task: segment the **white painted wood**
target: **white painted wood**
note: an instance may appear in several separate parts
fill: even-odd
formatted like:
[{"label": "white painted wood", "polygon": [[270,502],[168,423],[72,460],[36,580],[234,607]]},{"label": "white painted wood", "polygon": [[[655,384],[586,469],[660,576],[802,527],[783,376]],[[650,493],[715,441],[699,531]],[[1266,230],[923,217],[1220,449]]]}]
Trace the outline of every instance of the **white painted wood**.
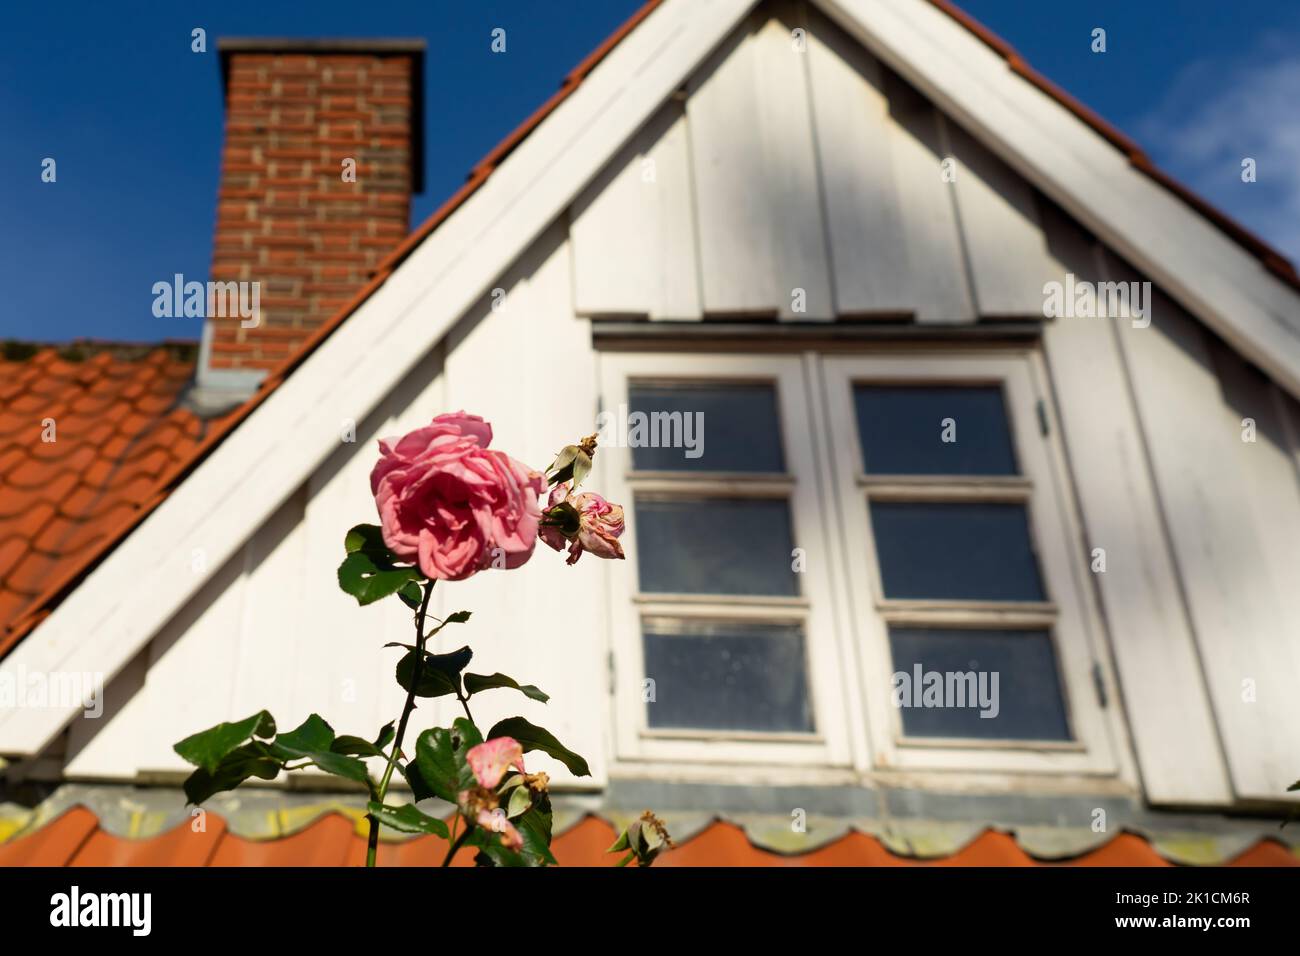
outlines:
[{"label": "white painted wood", "polygon": [[[1151,327],[1134,329],[1131,322],[1119,322],[1119,338],[1126,357],[1158,487],[1201,656],[1204,676],[1224,743],[1234,789],[1239,798],[1278,800],[1295,777],[1300,745],[1289,730],[1300,717],[1300,699],[1295,692],[1300,673],[1296,652],[1300,629],[1287,589],[1294,590],[1293,568],[1268,564],[1295,545],[1269,540],[1293,526],[1295,498],[1277,494],[1282,453],[1242,442],[1240,415],[1225,404],[1206,338],[1200,327],[1170,300],[1157,292]],[[1117,262],[1107,259],[1111,277],[1131,278]],[[1250,496],[1267,488],[1268,506],[1255,506]]]},{"label": "white painted wood", "polygon": [[729,37],[690,80],[686,110],[689,124],[704,311],[711,314],[777,314],[780,299],[776,276],[778,257],[770,206],[761,190],[765,183],[761,120],[754,89],[757,73],[755,41],[748,28]]},{"label": "white painted wood", "polygon": [[808,60],[815,131],[838,316],[874,315],[893,316],[909,314],[913,308],[913,278],[909,272],[902,214],[892,164],[892,138],[901,134],[890,130],[889,108],[878,63],[822,15],[815,13],[809,17]]},{"label": "white painted wood", "polygon": [[1032,188],[1027,183],[958,126],[946,121],[943,125],[957,163],[956,202],[979,315],[983,317],[1043,317],[1043,284],[1053,276]]},{"label": "white painted wood", "polygon": [[[1051,444],[1039,433],[1036,406],[1039,399],[1026,353],[954,354],[930,353],[864,357],[834,356],[823,360],[826,405],[833,434],[841,438],[833,447],[834,477],[852,589],[854,634],[862,650],[861,672],[873,755],[878,769],[1063,773],[1070,772],[1114,776],[1120,768],[1107,720],[1092,688],[1092,673],[1095,657],[1089,630],[1095,618],[1090,596],[1081,588],[1074,572],[1073,528],[1053,469]],[[910,740],[903,736],[900,713],[891,703],[892,664],[884,608],[885,604],[865,490],[855,481],[863,463],[852,397],[853,384],[872,380],[894,382],[999,382],[1004,390],[1014,446],[1022,473],[1033,482],[1027,510],[1047,597],[1057,608],[1056,624],[1051,630],[1073,742],[1071,746],[1050,748],[980,741],[950,745]]]},{"label": "white painted wood", "polygon": [[816,0],[821,8],[890,68],[898,72],[1032,184],[1177,299],[1184,306],[1293,393],[1300,394],[1300,296],[1276,279],[1249,253],[1180,200],[1130,165],[1125,156],[1051,97],[1012,73],[1004,60],[969,31],[925,0]]},{"label": "white painted wood", "polygon": [[663,108],[576,201],[571,214],[576,312],[583,316],[633,315],[668,320],[697,320],[702,318],[687,124],[681,103],[673,102]]},{"label": "white painted wood", "polygon": [[891,111],[891,165],[902,216],[910,299],[918,323],[967,323],[975,318],[956,213],[954,182],[945,174],[944,161],[951,158],[941,140],[938,112],[895,76],[886,77],[885,87]]},{"label": "white painted wood", "polygon": [[[246,549],[241,549],[216,571],[191,603],[166,625],[130,667],[145,666],[133,681],[126,671],[109,682],[104,716],[93,720],[79,715],[69,727],[69,753],[64,772],[71,779],[134,778],[137,771],[172,771],[185,766],[170,748],[192,730],[205,729],[233,716],[234,677],[238,662],[238,639],[245,600]],[[134,691],[117,700],[119,684]]]},{"label": "white painted wood", "polygon": [[756,99],[761,144],[762,176],[758,191],[749,200],[765,205],[770,218],[778,312],[780,319],[829,321],[835,319],[823,216],[824,205],[815,153],[808,83],[808,50],[794,41],[793,30],[808,30],[799,8],[793,2],[778,2],[765,9],[777,14],[761,25],[752,37],[755,72],[752,94]]},{"label": "white painted wood", "polygon": [[[688,76],[709,50],[750,12],[753,0],[669,0],[647,17],[457,211],[166,500],[5,660],[5,668],[21,665],[40,670],[83,669],[114,675],[203,584],[189,570],[189,549],[204,541],[214,564],[221,566],[335,448],[339,419],[367,414],[491,285],[495,278],[571,203],[581,189]],[[26,709],[0,714],[0,751],[21,754],[38,752],[75,714],[74,708]],[[258,494],[250,494],[230,477],[257,473]],[[132,584],[148,580],[148,591]]]},{"label": "white painted wood", "polygon": [[[1082,564],[1091,567],[1093,548],[1104,548],[1107,571],[1095,574],[1110,641],[1124,707],[1146,795],[1153,803],[1202,805],[1229,802],[1232,796],[1215,724],[1168,545],[1121,354],[1109,319],[1063,316],[1045,323],[1044,350],[1056,398],[1056,406],[1085,528],[1084,538],[1076,543]],[[1067,272],[1084,281],[1097,281],[1090,240],[1058,213],[1046,217],[1047,232],[1062,283]]]}]

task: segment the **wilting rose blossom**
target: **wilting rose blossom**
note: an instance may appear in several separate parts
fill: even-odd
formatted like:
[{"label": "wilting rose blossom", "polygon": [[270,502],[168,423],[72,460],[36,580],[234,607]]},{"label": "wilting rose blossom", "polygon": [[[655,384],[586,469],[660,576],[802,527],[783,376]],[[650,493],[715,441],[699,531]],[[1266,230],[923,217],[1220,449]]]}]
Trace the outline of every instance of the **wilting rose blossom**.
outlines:
[{"label": "wilting rose blossom", "polygon": [[499,737],[487,741],[471,748],[466,755],[466,759],[480,786],[490,790],[498,786],[508,768],[514,766],[521,773],[525,773],[522,746],[512,737]]},{"label": "wilting rose blossom", "polygon": [[505,810],[499,807],[496,794],[492,790],[477,786],[476,788],[458,793],[458,806],[462,815],[484,829],[501,835],[501,844],[513,850],[519,850],[523,844],[522,836],[509,820]]},{"label": "wilting rose blossom", "polygon": [[567,497],[567,485],[558,485],[553,489],[547,510],[565,502],[578,512],[579,522],[577,531],[568,536],[559,527],[543,524],[538,534],[544,543],[558,551],[569,545],[568,564],[573,565],[585,550],[600,558],[623,559],[625,555],[618,539],[625,530],[623,507],[611,503],[598,494],[591,492],[584,492]]},{"label": "wilting rose blossom", "polygon": [[516,851],[522,848],[523,839],[520,833],[506,817],[504,811],[483,809],[478,812],[475,823],[486,830],[500,833],[502,845]]},{"label": "wilting rose blossom", "polygon": [[500,451],[489,449],[492,427],[481,418],[464,412],[437,416],[430,424],[400,438],[380,440],[381,457],[371,473],[371,486],[380,517],[384,542],[400,559],[417,562],[421,571],[431,579],[463,580],[488,567],[518,568],[532,556],[540,517],[538,497],[545,487],[544,477]]}]

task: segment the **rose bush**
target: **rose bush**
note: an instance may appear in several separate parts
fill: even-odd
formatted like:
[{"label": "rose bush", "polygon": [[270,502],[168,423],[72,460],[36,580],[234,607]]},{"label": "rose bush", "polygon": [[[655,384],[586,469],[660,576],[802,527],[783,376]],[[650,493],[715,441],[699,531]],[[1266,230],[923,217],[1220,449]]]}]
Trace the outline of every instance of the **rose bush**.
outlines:
[{"label": "rose bush", "polygon": [[[471,614],[461,610],[438,622],[427,613],[436,581],[461,581],[487,568],[516,569],[531,559],[538,537],[557,552],[568,546],[570,566],[585,552],[611,559],[624,558],[619,540],[625,526],[622,508],[578,487],[590,472],[596,444],[594,435],[562,449],[545,472],[538,472],[491,446],[492,428],[482,418],[462,412],[442,415],[400,438],[384,440],[369,479],[381,525],[357,525],[345,535],[345,556],[338,570],[338,585],[363,606],[394,595],[413,611],[415,643],[391,645],[405,650],[396,667],[397,682],[408,694],[401,714],[371,738],[339,735],[316,713],[292,731],[280,732],[268,711],[196,733],[175,745],[177,753],[197,768],[184,783],[188,801],[197,805],[218,792],[235,789],[251,778],[274,780],[280,773],[313,767],[365,787],[369,797],[367,866],[375,866],[380,827],[438,836],[448,841],[445,867],[463,847],[474,847],[478,865],[547,865],[556,862],[550,850],[552,818],[547,774],[525,772],[525,752],[546,752],[578,777],[590,774],[586,762],[547,731],[518,716],[498,722],[485,736],[472,719],[470,699],[487,690],[508,689],[545,703],[545,692],[500,673],[482,675],[466,671],[473,654],[468,646],[440,653],[429,652],[428,643],[448,626],[467,622]],[[610,852],[626,852],[619,866],[634,860],[647,866],[670,841],[662,824],[648,812],[623,833]],[[454,695],[465,714],[450,726],[425,729],[410,752],[403,749],[416,699]],[[395,771],[404,777],[416,802],[436,796],[456,808],[450,824],[411,805],[390,805],[388,795]],[[385,771],[377,782],[371,775],[364,758],[382,758]],[[549,484],[553,489],[544,512],[539,501]]]}]

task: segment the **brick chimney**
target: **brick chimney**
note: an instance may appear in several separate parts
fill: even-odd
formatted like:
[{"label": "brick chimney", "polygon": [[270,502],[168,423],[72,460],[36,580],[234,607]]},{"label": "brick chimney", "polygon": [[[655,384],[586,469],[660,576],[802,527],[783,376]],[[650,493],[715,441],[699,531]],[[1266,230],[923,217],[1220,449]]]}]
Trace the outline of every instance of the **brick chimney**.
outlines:
[{"label": "brick chimney", "polygon": [[424,41],[401,40],[222,39],[218,45],[225,93],[225,137],[210,280],[214,282],[257,282],[261,316],[256,326],[239,315],[209,316],[205,323],[194,399],[198,405],[219,408],[250,395],[266,372],[291,354],[365,284],[373,267],[409,233],[410,196],[422,189],[422,91]]}]

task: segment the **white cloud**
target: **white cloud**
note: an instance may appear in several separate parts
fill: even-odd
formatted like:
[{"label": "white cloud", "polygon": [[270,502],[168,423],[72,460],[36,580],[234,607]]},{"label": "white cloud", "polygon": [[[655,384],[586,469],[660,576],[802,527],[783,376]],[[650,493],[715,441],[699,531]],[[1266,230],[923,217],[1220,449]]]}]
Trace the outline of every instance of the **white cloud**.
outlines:
[{"label": "white cloud", "polygon": [[[1136,125],[1138,137],[1157,164],[1291,258],[1300,263],[1300,58],[1294,37],[1284,44],[1274,38],[1245,57],[1204,59],[1185,69],[1161,104]],[[1255,159],[1257,182],[1245,184],[1240,177],[1245,157]]]}]

